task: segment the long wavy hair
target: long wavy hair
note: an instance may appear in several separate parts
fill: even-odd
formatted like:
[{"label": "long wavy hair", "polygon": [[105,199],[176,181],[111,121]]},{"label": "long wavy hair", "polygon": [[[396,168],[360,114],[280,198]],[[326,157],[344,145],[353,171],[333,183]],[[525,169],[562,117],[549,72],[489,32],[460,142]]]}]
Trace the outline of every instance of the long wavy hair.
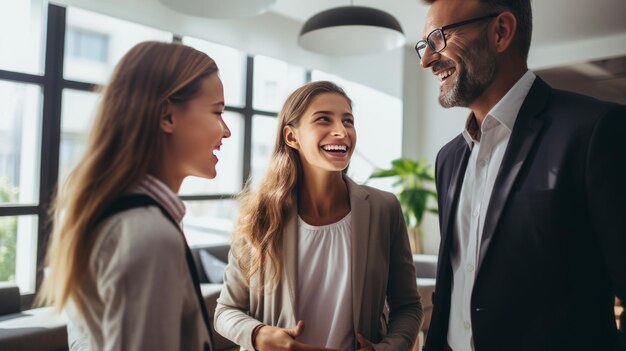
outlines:
[{"label": "long wavy hair", "polygon": [[38,304],[51,304],[61,310],[71,298],[80,314],[85,310],[84,304],[78,296],[81,282],[89,277],[89,260],[97,232],[96,227],[98,218],[106,207],[116,198],[126,193],[144,177],[148,174],[156,172],[161,162],[166,135],[160,130],[160,120],[166,116],[168,103],[181,105],[194,98],[200,92],[203,80],[218,70],[214,61],[205,54],[185,45],[159,42],[143,42],[133,47],[116,66],[109,83],[102,92],[102,96],[89,137],[85,153],[58,192],[51,209],[52,231],[46,259],[47,271],[38,299]]},{"label": "long wavy hair", "polygon": [[233,252],[248,284],[256,274],[259,278],[259,290],[266,287],[265,274],[269,274],[269,288],[276,288],[281,278],[283,269],[281,255],[283,223],[289,209],[297,205],[296,198],[299,182],[302,178],[302,165],[297,151],[286,144],[283,131],[286,125],[297,127],[301,118],[315,97],[324,93],[335,93],[344,97],[351,107],[352,103],[342,88],[329,81],[315,81],[298,88],[288,97],[278,116],[278,125],[275,145],[267,171],[258,187],[258,191],[252,191],[249,183],[239,197],[240,213],[233,236]]}]

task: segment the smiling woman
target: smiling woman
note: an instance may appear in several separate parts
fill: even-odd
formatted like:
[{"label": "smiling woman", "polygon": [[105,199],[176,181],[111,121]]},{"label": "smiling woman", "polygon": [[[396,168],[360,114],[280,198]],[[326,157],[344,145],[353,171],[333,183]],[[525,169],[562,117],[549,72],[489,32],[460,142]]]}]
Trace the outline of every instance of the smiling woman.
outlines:
[{"label": "smiling woman", "polygon": [[291,121],[282,129],[287,145],[298,151],[304,174],[315,172],[319,169],[326,171],[343,171],[347,168],[352,154],[356,145],[357,138],[350,101],[346,97],[336,93],[323,93],[314,97],[300,119]]},{"label": "smiling woman", "polygon": [[[421,302],[416,288],[414,267],[409,247],[405,224],[399,203],[393,194],[356,184],[345,174],[357,141],[351,100],[341,88],[329,81],[317,81],[305,85],[291,94],[280,112],[275,146],[268,170],[256,192],[248,188],[241,198],[241,212],[233,237],[229,262],[224,274],[224,284],[215,313],[216,331],[241,346],[243,350],[285,350],[289,344],[296,350],[359,350],[397,350],[412,350],[422,318]],[[386,311],[394,323],[387,326]]]},{"label": "smiling woman", "polygon": [[[222,138],[230,137],[230,131],[223,122],[222,117],[224,108],[223,91],[223,85],[218,75],[213,74],[196,83],[200,85],[192,90],[198,96],[174,96],[170,98],[171,104],[169,108],[172,118],[161,120],[161,128],[167,134],[170,141],[170,146],[164,148],[163,155],[164,161],[161,165],[169,168],[160,170],[159,174],[172,173],[174,185],[179,187],[185,177],[191,175],[210,179],[216,176],[216,166],[218,159],[213,151],[219,151],[222,144]],[[172,169],[172,165],[179,165],[179,169]]]},{"label": "smiling woman", "polygon": [[144,41],[132,48],[117,65],[103,94],[84,156],[70,174],[55,200],[54,225],[47,257],[50,272],[42,284],[40,300],[66,309],[71,320],[70,341],[71,348],[104,349],[207,349],[211,341],[209,323],[190,252],[179,226],[186,209],[176,194],[184,178],[192,175],[207,178],[216,177],[215,165],[219,161],[213,153],[220,148],[222,139],[230,137],[230,131],[222,119],[224,104],[223,90],[216,63],[204,53],[183,45]]}]

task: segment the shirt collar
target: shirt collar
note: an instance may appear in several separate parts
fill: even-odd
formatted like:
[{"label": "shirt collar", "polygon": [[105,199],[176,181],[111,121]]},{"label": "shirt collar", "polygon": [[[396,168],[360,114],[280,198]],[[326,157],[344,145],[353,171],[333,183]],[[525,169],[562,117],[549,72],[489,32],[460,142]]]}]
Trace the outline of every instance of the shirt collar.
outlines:
[{"label": "shirt collar", "polygon": [[133,192],[138,193],[146,194],[162,205],[177,223],[181,223],[186,211],[184,203],[180,199],[167,185],[157,178],[148,174],[139,182],[133,190]]},{"label": "shirt collar", "polygon": [[[532,71],[528,70],[495,105],[488,113],[483,124],[479,129],[481,133],[494,125],[490,123],[484,123],[491,119],[495,120],[497,124],[501,124],[511,132],[522,104],[534,82],[536,76]],[[465,128],[462,133],[463,136],[470,148],[477,142],[471,135],[476,133],[478,127],[473,113],[471,113],[466,122]]]}]

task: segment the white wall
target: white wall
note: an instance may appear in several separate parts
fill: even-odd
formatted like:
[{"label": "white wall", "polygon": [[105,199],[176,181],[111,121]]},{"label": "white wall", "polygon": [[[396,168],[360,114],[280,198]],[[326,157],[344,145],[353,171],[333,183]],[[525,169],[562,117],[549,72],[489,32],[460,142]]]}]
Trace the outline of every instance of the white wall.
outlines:
[{"label": "white wall", "polygon": [[537,46],[532,46],[529,55],[528,65],[532,69],[539,69],[550,68],[591,61],[606,58],[617,57],[626,55],[626,33],[619,33],[613,35],[581,39],[547,45]]}]

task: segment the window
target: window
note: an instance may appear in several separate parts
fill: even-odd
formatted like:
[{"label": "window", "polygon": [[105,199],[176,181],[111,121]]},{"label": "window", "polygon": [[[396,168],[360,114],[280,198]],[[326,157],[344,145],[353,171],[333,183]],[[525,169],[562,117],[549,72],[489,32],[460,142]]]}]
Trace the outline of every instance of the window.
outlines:
[{"label": "window", "polygon": [[68,174],[74,167],[82,156],[86,147],[87,135],[95,116],[96,107],[99,100],[99,94],[93,92],[68,89],[64,89],[62,95],[61,126],[61,130],[59,164],[59,183],[62,184],[65,180]]},{"label": "window", "polygon": [[278,112],[289,94],[306,82],[306,71],[302,68],[288,64],[282,61],[263,56],[257,55],[254,59],[254,67],[253,108],[257,110]]},{"label": "window", "polygon": [[253,117],[252,130],[251,168],[252,187],[256,187],[258,185],[265,173],[274,147],[277,130],[277,117],[256,115]]},{"label": "window", "polygon": [[35,289],[35,283],[37,239],[37,216],[29,215],[31,216],[0,216],[0,282],[9,282],[16,283],[19,287],[22,293],[32,293]]},{"label": "window", "polygon": [[185,201],[186,210],[186,214],[183,220],[184,231],[187,240],[190,246],[197,246],[220,243],[226,243],[230,241],[230,237],[235,225],[235,219],[238,213],[238,208],[235,200],[231,199],[220,199],[222,200],[199,201]]},{"label": "window", "polygon": [[117,63],[126,52],[137,43],[148,40],[171,42],[174,37],[171,33],[73,7],[69,7],[66,14],[67,30],[65,34],[65,53],[63,75],[65,79],[96,84],[105,84],[108,80],[113,69]]},{"label": "window", "polygon": [[[170,33],[75,8],[50,5],[44,10],[43,0],[28,0],[5,9],[0,14],[0,102],[3,107],[0,113],[0,239],[0,280],[18,283],[27,304],[37,286],[37,269],[42,265],[44,244],[49,231],[47,214],[55,185],[64,181],[85,151],[87,137],[99,100],[99,88],[106,83],[116,63],[135,44],[145,40],[172,41],[174,36]],[[225,89],[226,111],[223,116],[232,133],[218,153],[217,178],[209,181],[189,176],[183,184],[179,193],[187,208],[184,224],[187,239],[192,246],[229,241],[238,212],[236,197],[249,177],[256,185],[266,169],[273,150],[277,128],[277,114],[289,93],[306,82],[311,73],[282,61],[262,56],[251,57],[235,49],[192,38],[184,38],[182,42],[203,51],[216,60]],[[329,78],[344,86],[354,102],[354,110],[360,139],[371,142],[359,142],[349,173],[358,181],[364,180],[375,166],[383,166],[400,155],[401,102],[397,99],[368,88],[315,71],[315,79]],[[44,73],[43,65],[55,63],[59,64]],[[42,49],[47,43],[49,50]]]},{"label": "window", "polygon": [[189,37],[183,37],[183,43],[205,53],[211,57],[217,64],[224,87],[225,102],[227,106],[242,107],[245,105],[246,59],[246,54],[232,48]]},{"label": "window", "polygon": [[39,181],[41,126],[41,89],[38,85],[4,81],[0,80],[0,105],[3,109],[0,113],[0,158],[0,179],[5,188],[10,190],[15,195],[8,197],[0,198],[0,203],[29,204],[34,204],[38,202],[39,190]]},{"label": "window", "polygon": [[18,285],[24,295],[35,291],[39,218],[37,214],[40,209],[41,171],[43,84],[45,79],[42,75],[44,66],[43,53],[46,22],[45,17],[44,0],[31,0],[18,2],[0,11],[0,85],[0,157],[0,282],[10,282]]},{"label": "window", "polygon": [[3,3],[0,13],[0,54],[0,69],[19,72],[39,75],[43,73],[43,60],[45,29],[45,12],[44,7],[47,1],[39,0],[29,0],[25,1],[13,1],[10,3]]}]

